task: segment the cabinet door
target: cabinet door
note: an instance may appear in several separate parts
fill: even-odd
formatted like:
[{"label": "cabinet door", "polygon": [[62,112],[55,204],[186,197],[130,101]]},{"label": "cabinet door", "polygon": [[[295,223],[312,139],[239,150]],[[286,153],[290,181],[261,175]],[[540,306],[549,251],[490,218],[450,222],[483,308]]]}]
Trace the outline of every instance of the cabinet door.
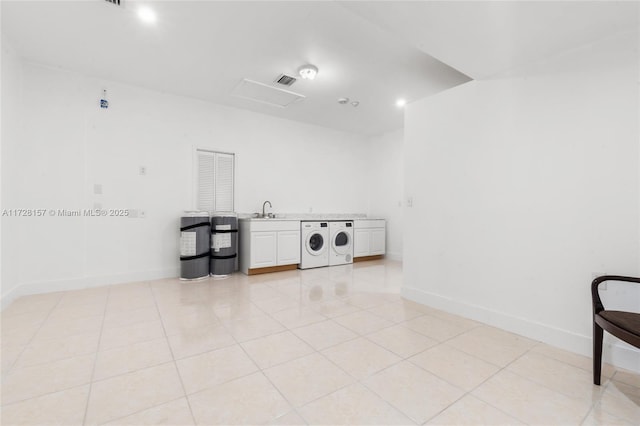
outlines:
[{"label": "cabinet door", "polygon": [[298,264],[300,261],[300,252],[301,248],[300,235],[300,231],[279,231],[277,234],[277,265],[281,265]]},{"label": "cabinet door", "polygon": [[356,229],[354,233],[354,257],[360,257],[369,255],[370,247],[370,238],[371,234],[370,229]]},{"label": "cabinet door", "polygon": [[379,255],[385,253],[385,228],[376,228],[370,230],[371,232],[370,251],[370,255]]},{"label": "cabinet door", "polygon": [[276,232],[251,232],[251,241],[250,258],[251,256],[250,268],[256,268],[267,267],[276,265],[276,259],[277,247]]}]

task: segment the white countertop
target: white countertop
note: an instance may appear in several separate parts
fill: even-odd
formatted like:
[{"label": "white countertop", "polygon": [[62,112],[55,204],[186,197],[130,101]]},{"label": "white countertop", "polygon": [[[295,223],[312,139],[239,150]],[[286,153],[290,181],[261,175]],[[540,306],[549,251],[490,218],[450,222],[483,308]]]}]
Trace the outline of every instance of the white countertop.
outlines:
[{"label": "white countertop", "polygon": [[238,216],[239,220],[252,221],[317,221],[340,220],[384,220],[383,218],[375,217],[369,217],[365,214],[307,214],[295,213],[291,214],[285,213],[276,213],[274,218],[266,218],[254,217],[255,213],[253,214],[239,214]]}]

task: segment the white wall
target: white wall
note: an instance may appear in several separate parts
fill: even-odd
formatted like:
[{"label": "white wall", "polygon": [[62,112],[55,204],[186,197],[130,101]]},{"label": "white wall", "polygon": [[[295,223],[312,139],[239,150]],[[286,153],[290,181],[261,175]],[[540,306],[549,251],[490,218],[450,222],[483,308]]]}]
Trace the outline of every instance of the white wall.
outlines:
[{"label": "white wall", "polygon": [[[590,283],[594,272],[639,276],[640,232],[638,93],[638,36],[634,33],[621,35],[548,60],[515,77],[472,82],[408,105],[405,120],[405,193],[414,198],[414,208],[405,208],[405,219],[409,227],[404,237],[404,294],[410,298],[584,354],[591,354],[591,314]],[[640,310],[637,287],[610,284],[604,296],[606,306]],[[618,365],[638,369],[640,355],[623,345],[604,352]]]},{"label": "white wall", "polygon": [[[10,181],[6,179],[8,173],[18,173],[18,165],[4,157],[4,147],[11,141],[17,140],[20,127],[21,107],[21,63],[16,53],[6,37],[2,37],[1,67],[0,74],[1,109],[0,124],[1,128],[0,137],[1,144],[0,155],[0,186],[2,196],[0,200],[0,211],[6,207],[5,199],[10,199],[13,193],[12,188],[9,187]],[[9,227],[2,227],[0,252],[2,257],[0,264],[0,288],[9,292],[17,286],[16,271],[6,266],[15,261],[15,253],[9,251],[3,241],[10,239],[17,239],[19,235],[16,228]],[[4,219],[0,222],[4,224]]]},{"label": "white wall", "polygon": [[397,260],[402,260],[403,242],[403,229],[404,225],[402,204],[404,189],[404,170],[403,141],[404,135],[403,129],[394,131],[370,138],[368,142],[368,178],[367,178],[369,206],[368,214],[372,217],[386,218],[386,257]]},{"label": "white wall", "polygon": [[[25,63],[22,67],[21,101],[23,105],[22,133],[2,140],[3,208],[90,209],[98,202],[104,208],[145,209],[147,219],[67,217],[3,218],[3,228],[14,230],[3,235],[3,275],[2,304],[20,294],[177,275],[178,224],[181,210],[193,208],[193,151],[196,146],[236,153],[236,210],[240,212],[259,211],[264,200],[272,201],[274,212],[361,213],[367,212],[365,137],[189,99],[99,80],[77,74]],[[101,110],[98,103],[104,87],[108,90],[109,110]],[[103,185],[103,195],[94,195],[94,183]],[[139,175],[139,166],[147,167],[147,175]]]}]

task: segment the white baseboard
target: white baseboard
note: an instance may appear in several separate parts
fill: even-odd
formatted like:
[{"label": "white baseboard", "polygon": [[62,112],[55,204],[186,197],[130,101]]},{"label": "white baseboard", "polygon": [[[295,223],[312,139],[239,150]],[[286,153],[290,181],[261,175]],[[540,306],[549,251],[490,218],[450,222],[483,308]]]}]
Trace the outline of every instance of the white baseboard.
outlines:
[{"label": "white baseboard", "polygon": [[[413,301],[438,309],[455,314],[493,326],[572,352],[590,357],[592,356],[592,336],[586,336],[546,324],[488,309],[481,306],[470,304],[412,287],[402,287],[402,296]],[[616,339],[606,336],[603,354],[603,360],[615,366],[640,373],[640,351]]]},{"label": "white baseboard", "polygon": [[402,261],[403,258],[402,253],[403,252],[386,252],[385,255],[386,258],[397,261]]},{"label": "white baseboard", "polygon": [[0,310],[5,309],[11,302],[20,297],[27,295],[47,293],[97,287],[105,285],[144,281],[176,277],[179,275],[179,267],[154,270],[141,271],[104,276],[96,276],[77,278],[66,280],[45,281],[24,283],[17,286],[1,296],[0,301]]}]

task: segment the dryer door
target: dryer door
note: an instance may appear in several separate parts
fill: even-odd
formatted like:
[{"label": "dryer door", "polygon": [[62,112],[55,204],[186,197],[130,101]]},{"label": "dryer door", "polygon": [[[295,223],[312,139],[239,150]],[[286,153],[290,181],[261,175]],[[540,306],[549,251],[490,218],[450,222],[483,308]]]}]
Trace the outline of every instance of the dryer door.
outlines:
[{"label": "dryer door", "polygon": [[333,237],[332,242],[332,246],[335,252],[341,255],[351,254],[352,250],[351,248],[352,242],[351,232],[343,229],[336,232]]},{"label": "dryer door", "polygon": [[306,248],[309,254],[316,256],[320,255],[326,250],[326,246],[324,237],[318,232],[316,231],[311,233],[307,236],[306,243]]}]

